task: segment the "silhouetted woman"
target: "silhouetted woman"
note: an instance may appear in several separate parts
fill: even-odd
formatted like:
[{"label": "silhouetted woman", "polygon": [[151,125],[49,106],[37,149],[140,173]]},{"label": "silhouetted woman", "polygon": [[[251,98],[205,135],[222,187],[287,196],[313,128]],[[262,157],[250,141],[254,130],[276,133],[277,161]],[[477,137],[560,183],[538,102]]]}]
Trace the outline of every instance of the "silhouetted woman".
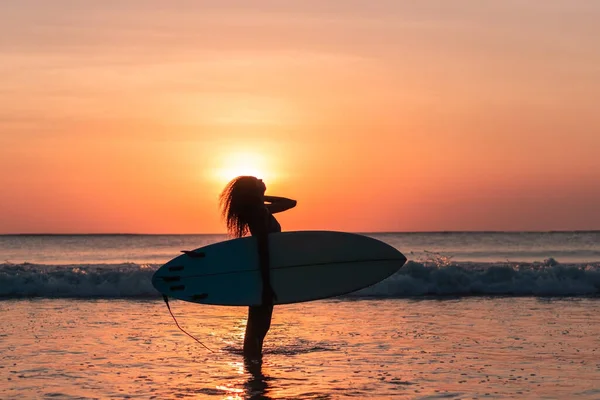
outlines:
[{"label": "silhouetted woman", "polygon": [[264,339],[270,327],[274,301],[277,297],[270,284],[268,234],[277,232],[281,232],[281,226],[273,215],[275,213],[285,211],[295,206],[297,201],[286,198],[265,195],[266,187],[262,180],[251,176],[240,176],[229,182],[221,194],[220,203],[222,215],[225,220],[229,234],[237,238],[241,238],[249,233],[257,239],[259,260],[262,280],[262,304],[249,307],[248,317],[244,340],[243,351],[245,357],[256,360],[261,358]]}]

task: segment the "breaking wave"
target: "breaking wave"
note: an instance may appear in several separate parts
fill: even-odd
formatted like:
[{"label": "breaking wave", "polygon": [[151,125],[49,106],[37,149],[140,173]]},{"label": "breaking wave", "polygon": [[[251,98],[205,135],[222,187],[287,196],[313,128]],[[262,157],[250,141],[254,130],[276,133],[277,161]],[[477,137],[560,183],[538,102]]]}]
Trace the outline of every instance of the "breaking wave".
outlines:
[{"label": "breaking wave", "polygon": [[[600,263],[562,264],[550,259],[543,262],[533,263],[485,263],[451,262],[443,263],[410,261],[394,275],[375,285],[350,294],[345,297],[395,298],[432,296],[600,296]],[[0,267],[0,299],[8,299],[37,297],[41,298],[120,299],[148,299],[161,298],[151,283],[151,277],[159,265],[126,263],[111,264],[51,265],[25,263],[21,264],[3,263]]]}]

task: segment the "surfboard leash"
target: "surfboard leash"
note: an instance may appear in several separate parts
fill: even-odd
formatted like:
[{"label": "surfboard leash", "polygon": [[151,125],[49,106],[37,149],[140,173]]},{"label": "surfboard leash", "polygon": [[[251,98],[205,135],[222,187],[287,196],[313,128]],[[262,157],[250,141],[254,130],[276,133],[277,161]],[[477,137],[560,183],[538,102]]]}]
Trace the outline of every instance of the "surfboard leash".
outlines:
[{"label": "surfboard leash", "polygon": [[199,340],[198,339],[187,332],[182,328],[181,328],[176,319],[171,309],[168,301],[168,297],[166,295],[162,295],[165,302],[169,312],[173,319],[177,327],[185,334],[193,339],[205,348],[211,352],[214,353],[214,351],[209,348]]}]

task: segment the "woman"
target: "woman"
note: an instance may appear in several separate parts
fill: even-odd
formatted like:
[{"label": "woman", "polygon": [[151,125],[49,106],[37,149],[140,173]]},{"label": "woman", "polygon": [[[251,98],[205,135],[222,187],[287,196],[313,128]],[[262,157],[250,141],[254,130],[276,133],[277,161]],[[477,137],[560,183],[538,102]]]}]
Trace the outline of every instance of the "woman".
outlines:
[{"label": "woman", "polygon": [[220,196],[221,213],[226,223],[229,234],[237,238],[241,238],[249,233],[257,239],[259,260],[262,280],[262,304],[249,307],[248,317],[244,340],[243,351],[245,357],[256,360],[261,358],[263,342],[270,327],[274,301],[277,297],[270,284],[269,263],[268,234],[277,232],[281,232],[281,227],[273,214],[295,207],[297,201],[286,198],[265,195],[266,187],[262,180],[251,176],[240,176],[228,183]]}]

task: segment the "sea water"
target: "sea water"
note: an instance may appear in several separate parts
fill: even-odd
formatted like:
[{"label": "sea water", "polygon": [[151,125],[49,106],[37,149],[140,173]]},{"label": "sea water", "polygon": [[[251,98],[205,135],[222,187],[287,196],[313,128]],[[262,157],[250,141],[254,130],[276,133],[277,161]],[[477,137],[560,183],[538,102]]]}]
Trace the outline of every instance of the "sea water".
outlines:
[{"label": "sea water", "polygon": [[407,255],[409,262],[396,274],[374,286],[343,297],[319,301],[275,307],[272,329],[266,339],[263,364],[244,364],[241,349],[247,310],[243,307],[215,307],[172,300],[170,304],[179,324],[213,351],[208,351],[178,329],[150,280],[155,269],[184,250],[190,250],[225,239],[224,235],[150,235],[0,236],[0,398],[145,398],[270,399],[407,398],[424,399],[475,398],[600,399],[600,232],[522,233],[400,233],[366,234],[389,243]]}]

